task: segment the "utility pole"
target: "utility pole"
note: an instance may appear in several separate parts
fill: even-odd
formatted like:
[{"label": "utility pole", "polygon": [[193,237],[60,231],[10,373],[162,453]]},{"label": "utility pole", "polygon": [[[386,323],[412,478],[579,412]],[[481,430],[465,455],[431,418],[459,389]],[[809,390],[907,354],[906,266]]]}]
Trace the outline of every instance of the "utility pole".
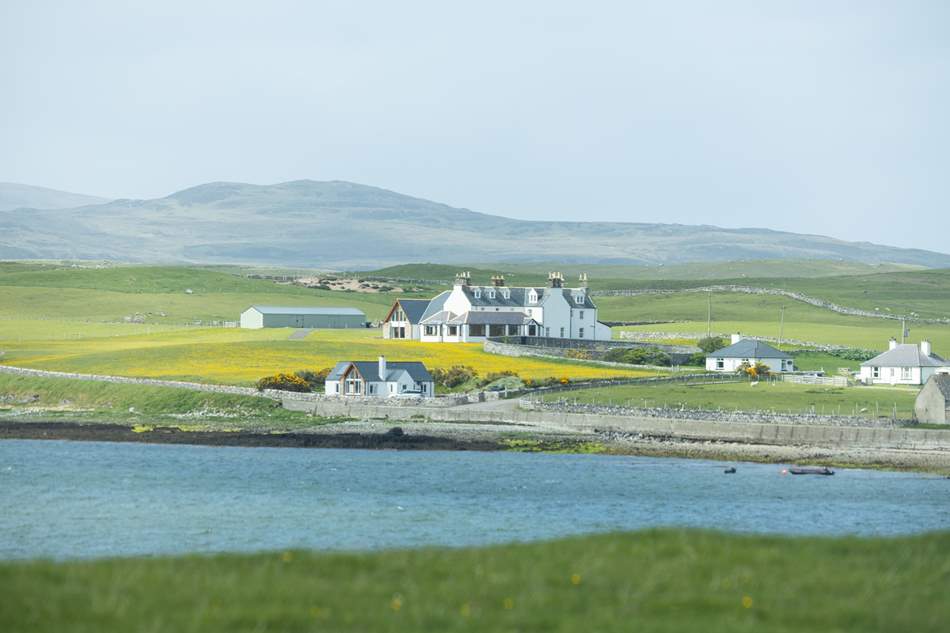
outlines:
[{"label": "utility pole", "polygon": [[707,338],[711,338],[711,291],[707,293],[707,335],[706,333]]},{"label": "utility pole", "polygon": [[784,304],[781,308],[780,317],[780,328],[779,345],[783,344],[784,338],[784,318],[785,310],[786,306]]},{"label": "utility pole", "polygon": [[901,322],[902,326],[901,337],[901,344],[905,344],[905,339],[908,333],[906,327],[905,320],[906,319],[902,317]]}]

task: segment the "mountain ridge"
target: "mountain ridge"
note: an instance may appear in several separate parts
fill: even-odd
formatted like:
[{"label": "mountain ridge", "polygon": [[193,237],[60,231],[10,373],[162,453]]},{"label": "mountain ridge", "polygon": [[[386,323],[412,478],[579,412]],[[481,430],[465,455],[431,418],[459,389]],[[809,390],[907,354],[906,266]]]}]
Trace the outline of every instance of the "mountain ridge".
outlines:
[{"label": "mountain ridge", "polygon": [[545,221],[515,219],[451,206],[377,187],[344,181],[295,180],[268,185],[221,181],[200,184],[155,199],[121,199],[74,207],[75,213],[64,214],[61,209],[24,208],[0,210],[0,257],[22,259],[91,258],[141,262],[234,263],[362,268],[416,261],[442,262],[559,260],[564,262],[653,264],[746,259],[838,259],[868,263],[902,263],[936,267],[950,267],[950,254],[752,227],[730,229],[711,225],[633,222]]}]

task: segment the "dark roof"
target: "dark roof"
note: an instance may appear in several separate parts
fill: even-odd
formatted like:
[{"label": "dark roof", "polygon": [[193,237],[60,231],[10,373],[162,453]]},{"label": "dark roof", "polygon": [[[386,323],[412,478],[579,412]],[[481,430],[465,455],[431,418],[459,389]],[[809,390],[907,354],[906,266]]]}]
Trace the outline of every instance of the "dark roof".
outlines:
[{"label": "dark roof", "polygon": [[950,374],[939,373],[941,374],[934,374],[929,380],[933,382],[944,398],[946,403],[950,404]]},{"label": "dark roof", "polygon": [[296,307],[264,306],[254,305],[247,309],[254,309],[263,314],[296,314],[319,315],[348,316],[360,316],[365,318],[365,314],[360,310],[348,307]]},{"label": "dark roof", "polygon": [[354,365],[366,381],[371,382],[392,381],[396,380],[401,372],[406,371],[415,382],[432,382],[433,378],[422,362],[414,361],[402,362],[386,361],[387,375],[384,379],[379,376],[379,361],[342,361],[337,363],[328,376],[326,380],[339,380],[348,367]]},{"label": "dark roof", "polygon": [[714,357],[743,358],[763,358],[792,359],[790,355],[775,348],[761,341],[753,339],[743,339],[736,343],[711,353],[707,356]]},{"label": "dark roof", "polygon": [[949,365],[944,359],[934,354],[927,356],[922,353],[918,345],[914,344],[901,344],[861,364],[861,366],[876,367],[943,367]]},{"label": "dark roof", "polygon": [[[463,290],[471,305],[481,307],[540,307],[548,299],[556,293],[561,292],[570,306],[577,308],[588,308],[592,309],[596,307],[592,301],[589,293],[586,289],[576,288],[563,288],[491,286],[464,286]],[[539,300],[533,304],[528,301],[531,289],[535,291]],[[583,290],[583,296],[580,302],[574,300],[575,295],[580,295]],[[479,293],[476,298],[476,289]]]},{"label": "dark roof", "polygon": [[396,301],[402,308],[411,324],[418,324],[429,305],[432,300],[426,299],[400,299]]}]

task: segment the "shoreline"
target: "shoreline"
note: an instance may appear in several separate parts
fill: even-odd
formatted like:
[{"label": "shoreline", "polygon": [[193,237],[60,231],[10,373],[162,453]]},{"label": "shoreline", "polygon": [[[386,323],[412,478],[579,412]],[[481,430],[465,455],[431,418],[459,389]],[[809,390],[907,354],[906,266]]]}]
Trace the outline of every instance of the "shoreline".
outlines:
[{"label": "shoreline", "polygon": [[131,425],[98,421],[25,421],[0,418],[0,440],[58,440],[258,448],[321,448],[383,450],[417,450],[595,454],[698,459],[733,462],[817,465],[833,467],[922,472],[950,476],[950,453],[916,450],[814,447],[726,441],[690,440],[668,437],[612,437],[608,434],[572,433],[542,433],[489,425],[394,421],[367,421],[336,424],[291,431],[251,430],[188,430],[157,424],[144,432]]}]

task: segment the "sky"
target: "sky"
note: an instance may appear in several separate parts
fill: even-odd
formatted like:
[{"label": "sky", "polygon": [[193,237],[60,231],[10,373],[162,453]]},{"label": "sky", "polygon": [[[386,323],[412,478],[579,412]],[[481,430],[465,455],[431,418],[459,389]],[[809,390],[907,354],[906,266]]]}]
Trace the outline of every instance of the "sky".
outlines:
[{"label": "sky", "polygon": [[950,225],[950,1],[805,1],[501,2],[238,1],[88,1],[0,0],[0,180],[110,197],[153,198],[205,182],[225,180],[265,184],[301,179],[354,181],[470,209],[524,219],[653,222],[771,228],[949,252]]}]

